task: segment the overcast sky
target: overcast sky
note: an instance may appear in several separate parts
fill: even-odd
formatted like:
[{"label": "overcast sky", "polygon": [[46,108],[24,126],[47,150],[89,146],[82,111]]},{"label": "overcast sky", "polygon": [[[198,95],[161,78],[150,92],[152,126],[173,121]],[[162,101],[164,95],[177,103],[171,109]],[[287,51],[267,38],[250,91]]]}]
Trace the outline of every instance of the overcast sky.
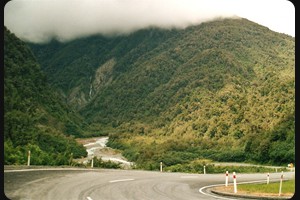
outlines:
[{"label": "overcast sky", "polygon": [[217,17],[226,17],[237,16],[245,18],[267,27],[275,32],[285,33],[294,37],[295,35],[295,7],[290,1],[286,0],[12,0],[5,5],[4,12],[4,25],[21,39],[33,42],[45,42],[52,38],[58,39],[61,41],[65,41],[98,33],[106,35],[115,34],[127,34],[136,30],[150,26],[166,28],[176,27],[177,28],[184,28],[188,26],[211,20]]}]

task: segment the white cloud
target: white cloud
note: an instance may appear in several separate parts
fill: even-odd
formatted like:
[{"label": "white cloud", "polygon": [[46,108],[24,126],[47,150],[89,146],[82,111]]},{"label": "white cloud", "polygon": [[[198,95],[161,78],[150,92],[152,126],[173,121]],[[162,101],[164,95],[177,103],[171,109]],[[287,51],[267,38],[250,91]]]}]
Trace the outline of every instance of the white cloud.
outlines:
[{"label": "white cloud", "polygon": [[54,37],[63,40],[68,40],[97,33],[102,34],[124,34],[143,28],[150,26],[155,26],[165,28],[175,27],[182,28],[192,24],[197,24],[221,16],[225,17],[237,15],[266,26],[275,31],[285,33],[294,36],[295,30],[295,10],[293,4],[286,0],[13,0],[6,4],[4,11],[4,24],[19,37],[25,40],[36,42],[42,42]]}]

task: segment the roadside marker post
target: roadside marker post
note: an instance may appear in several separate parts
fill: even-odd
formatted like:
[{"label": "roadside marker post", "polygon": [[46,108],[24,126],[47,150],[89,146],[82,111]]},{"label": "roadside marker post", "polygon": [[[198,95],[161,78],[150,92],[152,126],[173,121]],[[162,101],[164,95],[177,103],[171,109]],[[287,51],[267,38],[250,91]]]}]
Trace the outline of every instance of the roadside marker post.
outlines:
[{"label": "roadside marker post", "polygon": [[228,171],[226,171],[225,185],[227,188],[228,184]]},{"label": "roadside marker post", "polygon": [[233,177],[234,189],[234,193],[237,193],[237,185],[236,178],[236,174],[237,173],[233,172]]},{"label": "roadside marker post", "polygon": [[31,153],[29,149],[28,154],[27,166],[30,166],[30,159]]},{"label": "roadside marker post", "polygon": [[160,162],[160,172],[162,172],[163,171],[162,166],[162,162]]},{"label": "roadside marker post", "polygon": [[206,174],[206,166],[204,164],[204,168],[203,173]]},{"label": "roadside marker post", "polygon": [[283,172],[282,170],[280,181],[279,192],[279,196],[281,196],[282,185],[283,177]]},{"label": "roadside marker post", "polygon": [[269,172],[267,175],[267,184],[269,184]]},{"label": "roadside marker post", "polygon": [[93,168],[93,159],[92,157],[91,164],[91,168]]}]

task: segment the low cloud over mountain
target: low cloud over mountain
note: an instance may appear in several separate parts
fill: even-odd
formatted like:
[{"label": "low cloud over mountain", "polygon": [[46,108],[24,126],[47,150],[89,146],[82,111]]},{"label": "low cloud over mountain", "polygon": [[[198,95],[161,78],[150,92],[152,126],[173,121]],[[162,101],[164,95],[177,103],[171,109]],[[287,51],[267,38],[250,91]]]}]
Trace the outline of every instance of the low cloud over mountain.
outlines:
[{"label": "low cloud over mountain", "polygon": [[[243,4],[239,1],[234,0],[226,1],[212,0],[208,1],[200,0],[150,0],[90,0],[81,1],[77,0],[44,0],[40,1],[28,0],[25,1],[15,0],[6,4],[4,13],[5,17],[4,21],[6,26],[19,37],[24,40],[35,42],[45,42],[55,38],[61,41],[65,41],[94,34],[114,35],[119,34],[127,34],[142,28],[151,26],[165,28],[184,28],[188,26],[211,20],[217,17],[224,17],[241,16],[242,10],[246,8],[252,10],[258,17],[259,10],[265,10],[266,7],[262,4],[254,3],[256,12],[248,6],[249,2],[243,2]],[[272,7],[266,13],[272,18]],[[272,2],[271,6],[277,4]]]}]

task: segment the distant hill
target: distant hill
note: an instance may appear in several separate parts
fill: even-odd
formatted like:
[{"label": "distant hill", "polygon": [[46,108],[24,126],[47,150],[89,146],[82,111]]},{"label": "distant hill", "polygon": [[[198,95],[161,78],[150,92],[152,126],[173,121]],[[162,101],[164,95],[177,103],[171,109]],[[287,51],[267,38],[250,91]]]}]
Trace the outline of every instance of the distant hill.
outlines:
[{"label": "distant hill", "polygon": [[295,38],[272,31],[265,27],[245,19],[220,19],[181,30],[175,29],[166,30],[153,28],[138,31],[127,36],[104,37],[99,35],[75,40],[65,43],[54,41],[47,44],[29,44],[51,85],[60,91],[70,106],[74,108],[87,120],[91,127],[100,132],[111,131],[109,145],[123,150],[126,157],[138,163],[140,167],[149,169],[164,159],[168,165],[184,164],[203,157],[221,161],[248,161],[283,164],[294,161],[295,53]]},{"label": "distant hill", "polygon": [[69,164],[71,158],[78,158],[87,154],[84,147],[76,143],[74,136],[80,136],[84,125],[82,118],[66,105],[61,97],[48,84],[46,78],[39,65],[36,61],[31,51],[25,43],[20,40],[4,26],[4,164],[27,164],[27,151],[31,150],[31,164],[40,165],[62,165]]}]

